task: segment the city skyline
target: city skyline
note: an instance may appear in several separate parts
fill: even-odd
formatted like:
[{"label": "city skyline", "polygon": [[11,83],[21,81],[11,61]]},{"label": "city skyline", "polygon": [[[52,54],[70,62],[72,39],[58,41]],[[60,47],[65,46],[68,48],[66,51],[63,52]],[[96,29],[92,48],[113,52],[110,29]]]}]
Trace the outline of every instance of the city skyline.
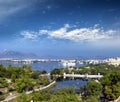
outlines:
[{"label": "city skyline", "polygon": [[14,51],[27,52],[31,52],[43,57],[51,56],[75,58],[78,57],[87,57],[102,56],[106,56],[115,57],[120,55],[120,46],[119,48],[120,40],[120,4],[120,0],[63,0],[65,1],[59,0],[5,0],[1,0],[0,3],[0,51],[6,49]]}]

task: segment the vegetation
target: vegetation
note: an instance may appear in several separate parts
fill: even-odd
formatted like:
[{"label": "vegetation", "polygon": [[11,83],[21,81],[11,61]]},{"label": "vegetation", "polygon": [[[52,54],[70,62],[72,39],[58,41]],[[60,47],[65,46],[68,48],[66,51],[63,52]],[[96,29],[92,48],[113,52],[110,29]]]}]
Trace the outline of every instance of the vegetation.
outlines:
[{"label": "vegetation", "polygon": [[0,76],[0,88],[8,87],[7,86],[7,80],[6,82],[5,78],[1,78]]},{"label": "vegetation", "polygon": [[34,71],[31,66],[24,65],[20,67],[19,66],[17,67],[10,65],[9,65],[5,67],[2,65],[0,65],[0,89],[4,91],[0,91],[0,94],[3,95],[13,91],[20,93],[24,92],[25,91],[29,91],[34,89],[35,88],[49,84],[50,82],[47,76],[42,76],[42,77],[39,75],[44,74],[47,72],[45,71]]},{"label": "vegetation", "polygon": [[[6,88],[8,89],[8,93],[12,91],[18,92],[23,94],[19,94],[21,95],[12,101],[13,102],[30,102],[30,100],[34,100],[34,102],[40,101],[41,102],[85,102],[99,102],[101,97],[108,100],[109,101],[117,99],[120,95],[120,66],[116,66],[104,64],[99,64],[95,65],[89,64],[91,65],[84,66],[77,68],[63,68],[59,69],[55,68],[56,69],[52,70],[50,74],[54,77],[61,75],[63,75],[63,73],[70,73],[74,72],[76,74],[97,74],[99,73],[105,76],[100,79],[101,80],[88,80],[88,82],[85,86],[81,87],[80,88],[80,94],[75,93],[75,91],[74,87],[70,88],[65,88],[55,91],[55,92],[46,90],[38,92],[34,92],[28,95],[24,93],[27,91],[34,90],[35,88],[39,88],[40,86],[44,86],[50,83],[50,82],[47,76],[42,76],[42,74],[46,74],[46,71],[34,71],[30,66],[24,65],[20,67],[16,67],[9,65],[5,67],[2,65],[0,65],[0,88]],[[0,91],[0,98],[1,100],[4,99],[5,92]]]},{"label": "vegetation", "polygon": [[82,86],[80,87],[81,95],[82,95],[82,99],[86,101],[84,102],[92,102],[90,101],[98,102],[99,100],[99,98],[98,98],[101,92],[102,87],[100,83],[95,81],[96,80],[89,80],[87,84],[88,85]]},{"label": "vegetation", "polygon": [[120,69],[118,70],[116,70],[109,73],[101,79],[101,83],[103,87],[103,94],[105,98],[109,100],[113,100],[117,99],[120,95]]},{"label": "vegetation", "polygon": [[34,101],[35,102],[39,102],[37,101],[44,102],[83,102],[79,99],[81,99],[78,94],[76,94],[73,87],[71,88],[63,88],[59,90],[58,90],[51,94],[51,92],[49,91],[35,92],[29,95],[23,94],[25,95],[20,95],[19,97],[12,101],[13,102],[31,102],[29,101],[33,99]]},{"label": "vegetation", "polygon": [[86,86],[87,94],[89,96],[96,96],[100,95],[100,94],[102,87],[100,83],[95,81],[96,80],[89,80]]},{"label": "vegetation", "polygon": [[58,68],[60,69],[56,68],[55,69],[51,71],[51,75],[63,75],[64,72],[67,73],[71,74],[73,72],[76,74],[91,74],[95,75],[99,73],[103,75],[105,75],[110,72],[114,70],[116,70],[120,68],[120,66],[116,67],[112,65],[104,64],[100,64],[92,65],[94,64],[89,64],[89,65],[77,67],[71,68]]},{"label": "vegetation", "polygon": [[96,82],[95,80],[89,80],[86,86],[82,87],[80,87],[80,91],[82,96],[82,99],[86,102],[90,102],[92,101],[97,102],[101,99],[99,98],[102,97],[105,99],[109,100],[109,101],[117,99],[120,95],[120,66],[116,66],[105,64],[100,64],[92,65],[94,64],[90,64],[86,66],[82,66],[78,68],[69,68],[55,69],[51,71],[51,75],[63,75],[64,72],[67,73],[71,74],[73,72],[76,74],[92,74],[94,75],[99,73],[105,76]]},{"label": "vegetation", "polygon": [[[111,68],[111,71],[109,68],[109,72],[105,75],[103,76],[105,77],[101,78],[99,82],[97,82],[94,80],[89,80],[86,86],[79,88],[81,89],[81,93],[82,93],[84,97],[83,96],[83,100],[85,100],[85,102],[87,102],[88,99],[88,102],[90,102],[94,100],[92,99],[97,99],[99,102],[99,97],[104,97],[102,98],[109,100],[107,101],[112,101],[117,99],[120,95],[120,68],[119,68],[120,66],[119,66],[114,69]],[[97,102],[96,100],[95,102]]]},{"label": "vegetation", "polygon": [[64,68],[58,68],[60,69],[56,68],[55,69],[51,71],[51,75],[63,75],[63,74],[65,70]]}]

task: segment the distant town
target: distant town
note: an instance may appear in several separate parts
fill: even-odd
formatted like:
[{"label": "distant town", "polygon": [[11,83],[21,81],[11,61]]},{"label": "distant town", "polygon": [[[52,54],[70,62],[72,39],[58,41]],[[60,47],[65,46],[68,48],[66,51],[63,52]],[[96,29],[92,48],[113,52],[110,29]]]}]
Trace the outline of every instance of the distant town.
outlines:
[{"label": "distant town", "polygon": [[97,64],[106,63],[110,65],[115,65],[116,66],[120,65],[120,57],[115,57],[117,58],[110,58],[102,60],[98,60],[100,59],[96,60],[92,59],[94,60],[73,60],[59,59],[28,59],[30,58],[26,59],[22,59],[10,58],[0,58],[0,62],[4,62],[8,63],[6,62],[13,63],[20,63],[27,64],[36,63],[40,63],[45,62],[43,63],[48,62],[59,62],[64,66],[69,66],[67,67],[71,66],[75,66],[77,64]]}]

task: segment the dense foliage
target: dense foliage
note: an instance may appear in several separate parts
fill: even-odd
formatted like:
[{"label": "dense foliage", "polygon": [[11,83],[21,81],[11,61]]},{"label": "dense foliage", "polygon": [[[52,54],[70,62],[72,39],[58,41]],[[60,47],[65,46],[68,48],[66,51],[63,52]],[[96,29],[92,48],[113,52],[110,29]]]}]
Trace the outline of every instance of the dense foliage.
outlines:
[{"label": "dense foliage", "polygon": [[[76,74],[97,74],[99,73],[105,76],[99,80],[88,80],[88,82],[85,86],[81,87],[80,88],[80,94],[75,93],[74,87],[70,88],[65,88],[58,90],[54,92],[49,91],[45,90],[38,92],[34,92],[28,95],[27,96],[24,92],[32,90],[34,90],[34,88],[39,88],[40,86],[44,86],[50,83],[50,82],[47,76],[42,76],[43,74],[45,75],[46,73],[46,71],[34,71],[30,66],[24,65],[20,67],[20,66],[17,67],[9,65],[5,67],[2,65],[0,65],[0,88],[7,88],[9,93],[10,92],[13,91],[17,92],[22,93],[21,95],[12,101],[13,102],[30,102],[30,100],[34,100],[34,102],[40,101],[41,102],[85,102],[99,102],[101,97],[110,101],[113,100],[117,99],[120,95],[120,66],[116,66],[104,64],[100,64],[94,65],[90,64],[90,65],[78,67],[79,68],[59,68],[61,69],[56,68],[53,70],[52,70],[50,74],[55,77],[60,75],[60,76],[64,74],[65,73],[70,73],[74,72]],[[1,95],[3,95],[2,91],[0,91],[0,99],[1,99],[5,98]]]},{"label": "dense foliage", "polygon": [[89,64],[89,65],[77,67],[71,68],[58,68],[60,69],[56,68],[55,69],[51,71],[51,75],[63,75],[64,71],[66,73],[70,73],[74,72],[76,74],[90,74],[95,75],[99,73],[102,75],[105,75],[110,72],[114,70],[116,70],[120,68],[120,66],[117,67],[112,65],[104,64],[100,64],[92,65],[94,64]]},{"label": "dense foliage", "polygon": [[82,102],[80,96],[79,95],[75,93],[73,86],[72,88],[65,88],[58,90],[51,94],[51,92],[49,91],[35,92],[29,95],[24,94],[19,96],[18,98],[12,101],[13,102],[30,102],[30,100],[34,100],[34,102],[39,102],[37,101],[42,102]]},{"label": "dense foliage", "polygon": [[120,69],[118,70],[116,70],[109,73],[101,79],[101,83],[103,87],[103,93],[104,97],[108,99],[109,100],[113,100],[117,99],[120,95]]},{"label": "dense foliage", "polygon": [[20,67],[21,66],[14,67],[16,66],[9,65],[5,67],[2,65],[0,65],[0,88],[3,88],[7,87],[8,89],[8,91],[16,91],[22,93],[20,92],[26,91],[33,90],[34,87],[42,85],[46,85],[49,84],[49,80],[47,76],[40,77],[41,74],[45,74],[47,72],[45,71],[34,71],[31,66],[24,65]]},{"label": "dense foliage", "polygon": [[80,90],[82,97],[82,99],[86,102],[92,102],[90,101],[98,102],[99,100],[99,98],[98,98],[101,92],[102,87],[100,83],[95,81],[96,80],[89,80],[87,84],[88,85],[82,86],[81,85]]},{"label": "dense foliage", "polygon": [[89,102],[93,101],[94,98],[95,102],[99,101],[99,98],[102,97],[105,99],[109,100],[113,100],[117,99],[120,95],[120,66],[116,66],[105,64],[100,64],[92,65],[94,64],[90,64],[86,66],[81,66],[77,68],[76,67],[72,68],[67,68],[55,69],[51,71],[51,75],[62,75],[65,73],[63,72],[68,73],[72,74],[70,73],[74,72],[76,74],[91,74],[95,75],[99,73],[105,76],[101,79],[102,80],[95,82],[97,81],[93,80],[88,81],[87,85],[83,87],[80,88],[81,93],[83,96],[83,100],[85,100],[85,102]]}]

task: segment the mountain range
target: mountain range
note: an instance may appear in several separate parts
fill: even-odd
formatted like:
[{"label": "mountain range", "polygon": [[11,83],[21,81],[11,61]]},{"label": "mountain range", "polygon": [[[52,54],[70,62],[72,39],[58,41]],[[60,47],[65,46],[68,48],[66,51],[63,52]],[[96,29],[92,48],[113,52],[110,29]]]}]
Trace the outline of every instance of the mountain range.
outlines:
[{"label": "mountain range", "polygon": [[73,57],[69,56],[57,56],[49,55],[37,56],[36,54],[28,52],[13,51],[6,50],[6,49],[2,51],[0,51],[0,58],[17,58],[21,59],[26,58],[43,58],[44,59],[45,58],[52,59],[50,58],[55,59],[53,58],[58,59],[105,59],[109,57],[102,55],[93,56],[89,57],[85,56],[71,56]]},{"label": "mountain range", "polygon": [[4,50],[0,52],[0,58],[37,58],[37,55],[33,53],[22,52],[14,51],[12,51]]}]

